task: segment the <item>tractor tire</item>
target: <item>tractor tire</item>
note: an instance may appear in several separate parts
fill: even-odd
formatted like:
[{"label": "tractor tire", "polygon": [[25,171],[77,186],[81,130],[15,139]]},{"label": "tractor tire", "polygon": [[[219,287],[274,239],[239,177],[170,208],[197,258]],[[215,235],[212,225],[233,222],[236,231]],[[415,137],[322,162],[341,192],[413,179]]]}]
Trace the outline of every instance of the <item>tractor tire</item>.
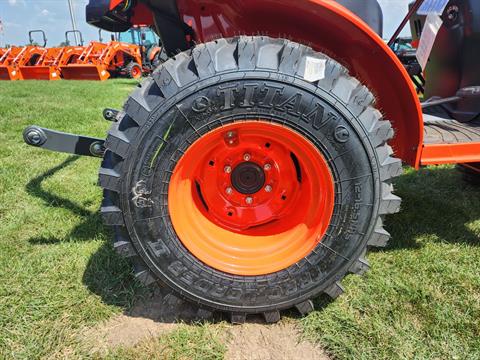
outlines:
[{"label": "tractor tire", "polygon": [[125,67],[125,71],[128,78],[135,79],[139,79],[142,77],[143,73],[142,66],[137,63],[133,61],[132,61]]},{"label": "tractor tire", "polygon": [[[456,166],[457,171],[461,173],[463,181],[464,181],[469,184],[475,186],[480,186],[480,174],[479,172],[472,169],[463,165],[460,164]],[[477,165],[478,167],[478,164],[474,164]]]},{"label": "tractor tire", "polygon": [[327,56],[308,47],[288,40],[265,37],[237,37],[202,44],[165,62],[131,94],[117,123],[113,123],[106,140],[106,151],[99,175],[99,183],[105,192],[101,210],[105,223],[115,228],[114,248],[122,255],[132,260],[136,278],[146,285],[160,281],[179,297],[190,301],[209,311],[218,311],[229,314],[233,323],[242,323],[249,314],[262,314],[267,322],[278,322],[282,310],[295,308],[303,315],[313,310],[313,299],[323,293],[335,298],[343,292],[341,281],[348,273],[362,274],[369,268],[366,256],[368,247],[384,247],[390,237],[383,227],[384,216],[400,211],[400,198],[392,194],[392,179],[402,173],[402,165],[386,142],[394,136],[392,126],[374,106],[374,96],[341,65]]}]

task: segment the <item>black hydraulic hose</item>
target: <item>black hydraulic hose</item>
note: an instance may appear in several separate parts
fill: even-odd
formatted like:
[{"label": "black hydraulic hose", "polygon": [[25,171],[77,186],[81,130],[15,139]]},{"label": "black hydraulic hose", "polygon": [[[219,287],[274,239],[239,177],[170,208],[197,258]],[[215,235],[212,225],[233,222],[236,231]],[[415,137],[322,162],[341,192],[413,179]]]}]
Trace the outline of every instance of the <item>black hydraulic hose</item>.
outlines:
[{"label": "black hydraulic hose", "polygon": [[391,47],[395,42],[404,27],[410,19],[420,7],[423,3],[426,0],[416,0],[414,4],[410,9],[408,13],[399,26],[391,38],[388,43],[388,46]]}]

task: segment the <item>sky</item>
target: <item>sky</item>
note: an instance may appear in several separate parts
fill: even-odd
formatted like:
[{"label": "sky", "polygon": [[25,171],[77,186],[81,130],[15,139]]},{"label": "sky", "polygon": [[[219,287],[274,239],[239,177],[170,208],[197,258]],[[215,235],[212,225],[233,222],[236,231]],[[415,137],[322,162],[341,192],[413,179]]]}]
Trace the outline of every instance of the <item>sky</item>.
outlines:
[{"label": "sky", "polygon": [[[28,30],[42,29],[46,32],[49,46],[54,46],[58,45],[65,40],[65,31],[71,29],[71,24],[67,0],[0,0],[0,19],[3,23],[4,31],[0,35],[0,46],[7,44],[23,45],[28,43]],[[412,0],[379,0],[384,13],[384,37],[386,38],[392,34],[407,12],[408,3]],[[75,9],[76,19],[78,29],[82,31],[85,41],[98,40],[98,29],[87,24],[85,18],[85,6],[89,0],[73,0]],[[108,41],[110,37],[106,32],[102,36],[104,41]],[[406,33],[409,34],[409,29],[406,29]]]}]

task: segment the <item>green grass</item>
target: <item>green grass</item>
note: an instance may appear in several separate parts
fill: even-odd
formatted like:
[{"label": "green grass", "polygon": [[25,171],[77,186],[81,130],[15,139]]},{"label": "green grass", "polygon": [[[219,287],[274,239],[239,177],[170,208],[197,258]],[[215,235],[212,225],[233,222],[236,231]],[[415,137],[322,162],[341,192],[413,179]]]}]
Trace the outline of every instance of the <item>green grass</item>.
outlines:
[{"label": "green grass", "polygon": [[43,151],[22,144],[22,129],[31,123],[66,131],[103,137],[109,124],[101,119],[101,110],[107,106],[118,107],[132,88],[133,82],[117,81],[103,83],[81,82],[27,82],[0,83],[0,219],[0,358],[38,358],[58,355],[77,346],[76,331],[106,319],[130,303],[138,287],[131,281],[128,266],[114,255],[107,245],[109,234],[105,232],[98,211],[101,192],[96,186],[96,170],[100,164],[98,159],[77,158],[69,155]]},{"label": "green grass", "polygon": [[305,318],[302,322],[309,337],[318,341],[339,358],[358,359],[480,359],[480,188],[469,187],[462,182],[458,173],[450,167],[446,166],[415,171],[410,169],[396,182],[397,194],[403,198],[402,212],[390,217],[387,226],[393,237],[386,250],[370,253],[369,260],[372,265],[371,271],[363,277],[349,277],[345,282],[346,296]]},{"label": "green grass", "polygon": [[[128,264],[114,254],[109,243],[110,235],[103,226],[98,211],[102,192],[96,185],[99,160],[43,151],[24,145],[21,136],[24,127],[33,124],[71,132],[103,137],[109,125],[100,115],[104,107],[119,107],[136,82],[122,80],[104,82],[0,82],[0,358],[34,359],[39,358],[81,358],[92,356],[79,335],[86,329],[123,312],[146,291],[133,281]],[[386,250],[369,253],[372,270],[364,277],[350,276],[344,282],[347,294],[335,302],[327,303],[317,300],[320,309],[303,319],[295,319],[305,328],[305,336],[321,343],[333,357],[344,359],[480,359],[480,189],[465,185],[452,167],[438,167],[418,171],[408,170],[397,182],[397,193],[404,199],[402,212],[388,219],[387,226],[394,239]],[[149,339],[131,348],[119,348],[98,356],[112,359],[161,358],[184,359],[221,359],[226,349],[221,340],[221,325],[183,325],[173,332],[157,339]]]}]

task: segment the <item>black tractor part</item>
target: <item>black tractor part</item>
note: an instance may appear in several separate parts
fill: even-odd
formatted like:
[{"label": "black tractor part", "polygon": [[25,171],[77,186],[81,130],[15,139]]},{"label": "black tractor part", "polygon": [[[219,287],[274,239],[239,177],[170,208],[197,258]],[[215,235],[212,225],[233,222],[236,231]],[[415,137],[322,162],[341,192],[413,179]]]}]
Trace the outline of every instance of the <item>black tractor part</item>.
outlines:
[{"label": "black tractor part", "polygon": [[132,25],[130,21],[131,16],[130,7],[110,10],[110,0],[90,0],[86,7],[86,21],[91,25],[110,32],[123,32],[129,29]]},{"label": "black tractor part", "polygon": [[462,179],[467,183],[474,186],[480,186],[480,163],[473,163],[471,164],[460,164],[456,166],[456,168],[461,174],[462,175]]},{"label": "black tractor part", "polygon": [[29,42],[32,46],[35,43],[33,34],[41,34],[42,38],[42,43],[38,46],[45,47],[46,47],[47,43],[47,38],[44,30],[32,30],[28,32],[29,38]]},{"label": "black tractor part", "polygon": [[354,13],[362,19],[381,37],[383,36],[383,13],[381,8],[377,0],[335,0],[339,3]]},{"label": "black tractor part", "polygon": [[[450,0],[442,15],[443,24],[439,32],[425,71],[426,75],[425,98],[448,98],[454,96],[459,89],[473,87],[480,85],[480,73],[478,64],[480,56],[480,2],[476,0]],[[480,102],[478,96],[465,96],[461,99],[447,108],[450,117],[460,122],[467,122],[477,119],[480,115]],[[425,16],[417,16],[412,18],[411,25],[413,39],[419,40],[425,20]]]},{"label": "black tractor part", "polygon": [[[241,37],[200,44],[190,51],[181,53],[163,64],[130,96],[109,132],[105,143],[106,151],[99,175],[99,184],[104,188],[104,199],[101,211],[106,224],[112,226],[115,234],[114,249],[132,261],[136,278],[147,285],[158,283],[168,287],[176,297],[185,299],[205,309],[229,314],[232,322],[244,322],[248,314],[262,314],[268,323],[280,320],[280,311],[294,307],[303,315],[313,310],[312,299],[323,293],[335,298],[343,292],[341,279],[349,273],[361,274],[369,268],[365,253],[369,247],[384,247],[390,236],[383,228],[384,216],[399,211],[400,199],[392,194],[392,178],[402,173],[401,160],[393,158],[393,151],[386,142],[394,136],[391,125],[374,106],[374,96],[341,65],[325,55],[305,46],[287,40],[264,37]],[[274,273],[258,276],[233,275],[208,266],[188,251],[173,228],[167,201],[169,185],[175,166],[192,144],[204,134],[237,121],[263,118],[293,129],[313,143],[328,161],[336,185],[335,214],[331,221],[328,234],[304,260]],[[238,174],[236,187],[247,194],[256,190],[262,181],[261,170],[246,163],[247,179],[241,179],[243,172]],[[307,59],[325,62],[325,78],[318,80],[303,79]]]}]

